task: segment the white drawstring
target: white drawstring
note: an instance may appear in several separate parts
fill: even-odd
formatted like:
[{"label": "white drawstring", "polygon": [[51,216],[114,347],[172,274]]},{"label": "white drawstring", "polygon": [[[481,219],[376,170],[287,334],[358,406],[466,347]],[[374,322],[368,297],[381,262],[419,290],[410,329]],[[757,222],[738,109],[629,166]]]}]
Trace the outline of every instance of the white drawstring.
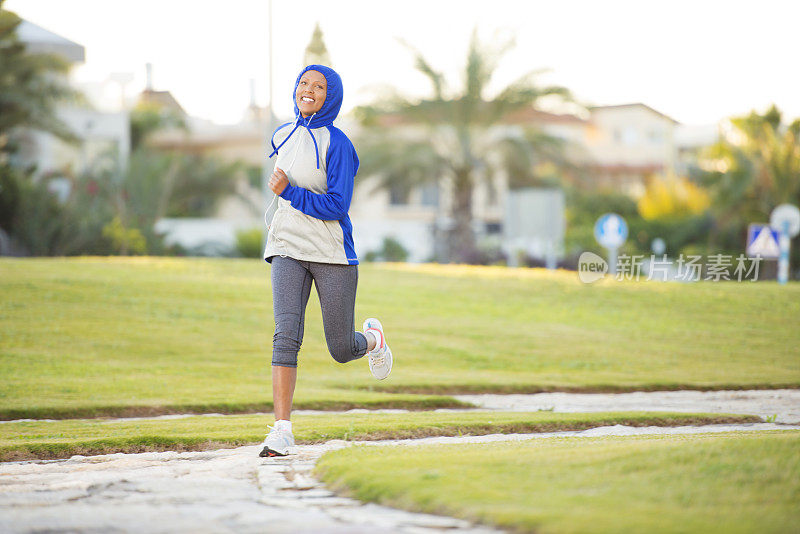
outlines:
[{"label": "white drawstring", "polygon": [[278,195],[274,195],[272,200],[265,212],[264,217],[265,224],[269,229],[271,225],[269,220],[268,222],[267,219],[268,213],[274,204],[278,197]]}]

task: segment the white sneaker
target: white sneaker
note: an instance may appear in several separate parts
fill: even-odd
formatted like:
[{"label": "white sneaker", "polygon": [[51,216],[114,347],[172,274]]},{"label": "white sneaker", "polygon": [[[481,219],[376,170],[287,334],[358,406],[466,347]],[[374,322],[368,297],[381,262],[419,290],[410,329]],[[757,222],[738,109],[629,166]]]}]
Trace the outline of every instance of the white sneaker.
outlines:
[{"label": "white sneaker", "polygon": [[389,374],[392,368],[393,360],[392,353],[387,344],[380,321],[374,318],[365,319],[363,326],[364,333],[371,332],[375,337],[377,341],[376,347],[371,351],[367,353],[370,370],[375,378],[381,380],[385,379]]},{"label": "white sneaker", "polygon": [[262,444],[263,448],[259,455],[261,457],[286,456],[290,453],[295,444],[294,438],[292,433],[288,431],[278,429],[269,425],[270,431]]}]

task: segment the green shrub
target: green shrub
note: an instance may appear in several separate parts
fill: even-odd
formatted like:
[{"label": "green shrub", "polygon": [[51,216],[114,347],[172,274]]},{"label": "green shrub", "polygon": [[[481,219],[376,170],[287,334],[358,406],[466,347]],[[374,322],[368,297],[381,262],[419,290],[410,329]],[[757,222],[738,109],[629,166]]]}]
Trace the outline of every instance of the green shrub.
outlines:
[{"label": "green shrub", "polygon": [[236,234],[236,250],[241,256],[251,258],[258,258],[262,257],[263,251],[263,234],[261,228],[252,228],[252,229],[237,231]]},{"label": "green shrub", "polygon": [[134,227],[126,227],[122,222],[120,217],[116,216],[113,220],[104,226],[101,234],[111,242],[115,252],[122,255],[133,254],[145,254],[147,251],[147,242],[140,230]]},{"label": "green shrub", "polygon": [[109,241],[102,233],[103,227],[111,221],[111,207],[87,192],[87,180],[82,177],[71,178],[71,195],[63,203],[48,188],[48,177],[34,178],[32,169],[24,170],[0,164],[0,225],[24,254],[37,256],[87,254],[107,254],[112,252]]},{"label": "green shrub", "polygon": [[368,252],[364,255],[363,260],[368,262],[377,261],[400,262],[405,262],[410,254],[397,239],[390,237],[385,237],[382,244],[381,248],[377,250]]}]

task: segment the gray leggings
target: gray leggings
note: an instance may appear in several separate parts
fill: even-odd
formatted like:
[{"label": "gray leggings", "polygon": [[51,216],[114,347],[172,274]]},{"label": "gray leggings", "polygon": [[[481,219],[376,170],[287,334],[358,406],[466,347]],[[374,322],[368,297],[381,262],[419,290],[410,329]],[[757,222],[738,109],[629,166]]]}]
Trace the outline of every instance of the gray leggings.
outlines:
[{"label": "gray leggings", "polygon": [[272,366],[297,367],[297,355],[303,340],[305,312],[313,279],[321,306],[325,336],[329,352],[338,363],[345,363],[360,358],[367,352],[367,341],[365,335],[355,331],[354,311],[358,272],[357,265],[341,265],[300,261],[289,257],[273,256],[271,264],[271,272],[275,325]]}]

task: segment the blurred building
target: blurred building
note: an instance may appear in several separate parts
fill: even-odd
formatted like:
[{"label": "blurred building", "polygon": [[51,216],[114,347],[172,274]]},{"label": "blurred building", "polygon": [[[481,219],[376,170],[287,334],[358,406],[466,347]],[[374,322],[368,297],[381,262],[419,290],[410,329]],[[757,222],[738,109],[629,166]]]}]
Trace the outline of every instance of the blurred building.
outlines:
[{"label": "blurred building", "polygon": [[[70,177],[90,169],[118,172],[125,167],[130,151],[129,119],[126,112],[105,112],[91,109],[87,106],[69,103],[60,103],[56,109],[56,114],[81,141],[76,144],[67,143],[48,133],[25,129],[18,132],[16,136],[20,147],[15,163],[24,166],[36,166],[36,176],[49,178],[49,186],[64,199],[69,193]],[[33,53],[49,53],[61,56],[73,66],[82,63],[85,58],[85,47],[23,19],[18,27],[17,34],[20,41],[25,44],[27,50]],[[73,85],[68,75],[66,81]]]},{"label": "blurred building", "polygon": [[[520,110],[506,117],[503,127],[509,129],[535,127],[549,135],[565,141],[566,157],[583,169],[580,179],[574,178],[574,186],[616,191],[636,197],[643,193],[648,180],[675,170],[678,163],[678,147],[675,140],[680,123],[642,103],[620,105],[591,107],[587,118],[569,114],[555,114],[533,109]],[[378,180],[361,175],[351,211],[356,245],[367,250],[376,250],[386,236],[396,239],[410,252],[412,261],[422,261],[437,256],[437,239],[450,222],[447,216],[451,196],[444,185],[427,185],[398,196],[390,190],[375,189]],[[483,182],[478,183],[473,194],[474,231],[484,246],[501,248],[510,256],[510,243],[519,250],[552,265],[554,253],[559,258],[563,253],[563,200],[548,187],[536,192],[528,190],[512,196],[507,177],[501,177],[490,188]],[[524,217],[525,202],[529,202],[527,210],[536,210],[544,198],[553,198],[546,206],[561,206],[562,213],[552,213],[555,231],[543,227],[527,228],[535,218]],[[687,140],[685,165],[689,162],[696,140]],[[548,232],[553,235],[552,241],[544,238]],[[401,122],[391,127],[403,127]]]},{"label": "blurred building", "polygon": [[724,126],[727,121],[723,121],[717,124],[701,125],[680,125],[676,130],[675,140],[677,153],[676,174],[680,176],[685,176],[691,179],[695,179],[701,169],[700,164],[703,149],[712,145],[724,138]]},{"label": "blurred building", "polygon": [[223,200],[213,218],[197,219],[181,218],[163,219],[157,226],[157,230],[164,233],[167,244],[178,244],[188,250],[227,253],[235,248],[236,232],[264,227],[264,212],[267,203],[261,191],[262,167],[265,156],[264,138],[267,127],[266,122],[256,117],[246,116],[241,122],[231,125],[221,125],[194,117],[186,117],[187,131],[172,130],[159,133],[149,142],[150,146],[159,149],[213,157],[229,162],[242,162],[244,166],[235,183],[236,192]]},{"label": "blurred building", "polygon": [[674,171],[677,160],[677,147],[675,141],[675,133],[678,122],[642,103],[591,107],[583,142],[589,154],[588,169],[590,181],[598,188],[609,188],[635,196],[642,195],[647,180],[652,176]]},{"label": "blurred building", "polygon": [[204,218],[172,218],[160,220],[156,226],[157,231],[164,233],[167,244],[178,244],[186,249],[211,254],[229,252],[235,248],[236,232],[264,227],[264,210],[268,202],[261,190],[265,152],[265,136],[269,126],[269,111],[255,104],[255,89],[251,80],[251,100],[238,123],[223,125],[187,115],[169,91],[155,91],[152,85],[152,73],[148,65],[147,87],[139,97],[139,102],[147,102],[171,109],[181,114],[186,124],[186,130],[176,128],[158,132],[148,141],[148,145],[159,150],[172,151],[213,157],[228,162],[239,162],[243,164],[243,171],[236,181],[236,192],[222,201],[214,217]]}]

